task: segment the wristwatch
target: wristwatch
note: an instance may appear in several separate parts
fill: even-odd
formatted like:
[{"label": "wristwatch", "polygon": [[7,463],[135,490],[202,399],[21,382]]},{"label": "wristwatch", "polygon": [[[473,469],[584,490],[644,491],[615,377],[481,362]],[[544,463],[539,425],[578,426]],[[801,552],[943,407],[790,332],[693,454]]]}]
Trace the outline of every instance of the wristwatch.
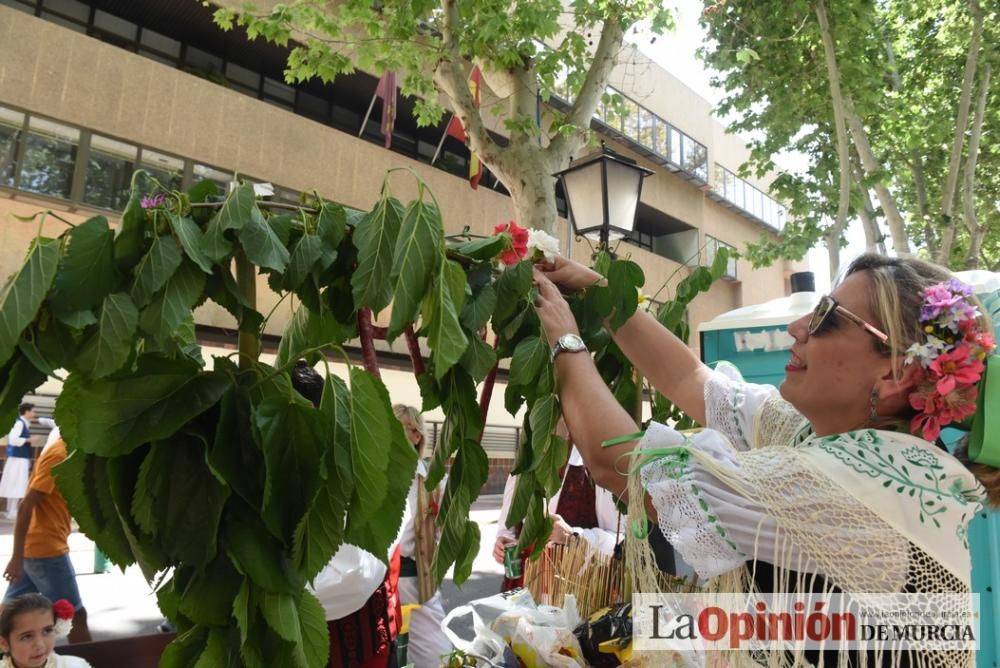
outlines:
[{"label": "wristwatch", "polygon": [[551,352],[551,359],[554,361],[557,356],[563,352],[569,352],[573,353],[587,351],[587,347],[581,337],[572,333],[568,333],[561,336],[552,347]]}]

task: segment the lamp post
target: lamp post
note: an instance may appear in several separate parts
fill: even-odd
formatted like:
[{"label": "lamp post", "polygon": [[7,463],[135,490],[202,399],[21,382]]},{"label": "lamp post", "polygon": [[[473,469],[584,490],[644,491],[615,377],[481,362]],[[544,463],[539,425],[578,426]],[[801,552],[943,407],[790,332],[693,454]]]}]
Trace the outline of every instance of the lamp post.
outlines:
[{"label": "lamp post", "polygon": [[643,179],[655,172],[638,165],[634,161],[613,152],[602,142],[600,153],[582,159],[564,170],[555,174],[562,184],[567,203],[569,218],[576,234],[598,242],[598,249],[609,250],[609,243],[630,234],[634,229],[638,203],[640,199]]}]

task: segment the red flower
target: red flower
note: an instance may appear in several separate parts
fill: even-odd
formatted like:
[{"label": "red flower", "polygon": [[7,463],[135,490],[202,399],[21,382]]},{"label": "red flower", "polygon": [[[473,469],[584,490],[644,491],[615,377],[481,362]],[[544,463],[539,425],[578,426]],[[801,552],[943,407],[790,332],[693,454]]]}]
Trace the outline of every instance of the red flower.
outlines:
[{"label": "red flower", "polygon": [[528,230],[517,225],[513,220],[508,223],[502,223],[495,226],[494,231],[494,236],[504,233],[508,233],[512,240],[512,248],[503,251],[499,257],[502,262],[507,265],[517,264],[520,260],[526,256],[528,247]]},{"label": "red flower", "polygon": [[926,440],[934,442],[942,428],[956,422],[960,422],[975,412],[978,389],[974,384],[960,387],[946,394],[940,394],[933,382],[920,384],[917,390],[909,395],[910,405],[919,412],[911,420],[911,433],[920,432]]},{"label": "red flower", "polygon": [[65,599],[59,599],[53,603],[53,611],[57,619],[61,619],[68,620],[73,618],[75,614],[75,609],[72,603]]},{"label": "red flower", "polygon": [[958,387],[978,383],[983,371],[983,363],[974,356],[968,345],[964,344],[955,347],[952,351],[939,354],[929,366],[929,370],[938,376],[936,387],[937,392],[942,396],[947,395]]}]

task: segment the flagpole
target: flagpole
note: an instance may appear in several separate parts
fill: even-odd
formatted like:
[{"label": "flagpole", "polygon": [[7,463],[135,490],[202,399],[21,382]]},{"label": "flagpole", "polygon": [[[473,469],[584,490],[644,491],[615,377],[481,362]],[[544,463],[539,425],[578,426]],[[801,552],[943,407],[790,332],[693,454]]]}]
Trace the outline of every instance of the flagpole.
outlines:
[{"label": "flagpole", "polygon": [[376,87],[376,90],[372,98],[371,102],[365,115],[358,134],[358,137],[361,137],[365,130],[366,126],[371,114],[376,100],[378,96],[378,87]]},{"label": "flagpole", "polygon": [[455,118],[455,114],[453,114],[447,125],[433,157],[430,163],[431,166],[433,166],[438,158],[441,152],[444,142],[448,135],[448,131],[450,128],[452,120]]}]

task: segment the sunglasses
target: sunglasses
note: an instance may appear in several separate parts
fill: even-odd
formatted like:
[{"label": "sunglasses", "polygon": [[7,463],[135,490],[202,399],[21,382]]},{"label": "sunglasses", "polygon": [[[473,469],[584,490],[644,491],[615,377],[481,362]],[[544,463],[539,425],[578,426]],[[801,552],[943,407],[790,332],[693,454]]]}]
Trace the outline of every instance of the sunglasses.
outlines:
[{"label": "sunglasses", "polygon": [[889,339],[888,335],[840,305],[831,296],[827,295],[822,297],[813,312],[808,327],[808,332],[810,336],[821,334],[829,330],[832,323],[832,318],[835,313],[846,318],[877,338],[885,345]]}]

